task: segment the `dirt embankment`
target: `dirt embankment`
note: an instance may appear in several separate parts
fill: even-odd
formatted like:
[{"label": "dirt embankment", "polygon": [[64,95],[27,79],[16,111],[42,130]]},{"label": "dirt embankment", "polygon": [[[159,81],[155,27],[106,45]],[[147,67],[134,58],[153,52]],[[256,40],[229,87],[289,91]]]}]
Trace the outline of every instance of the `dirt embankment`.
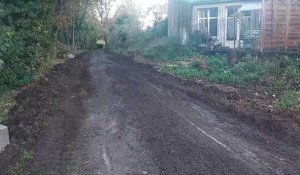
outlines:
[{"label": "dirt embankment", "polygon": [[[0,163],[1,175],[16,173],[17,174],[26,174],[30,171],[41,172],[36,167],[60,169],[62,165],[56,164],[65,158],[64,152],[66,145],[77,135],[76,130],[80,124],[80,119],[85,116],[85,109],[84,102],[89,93],[90,89],[88,81],[89,75],[87,70],[89,62],[85,60],[85,54],[80,54],[81,59],[76,59],[68,60],[67,63],[58,65],[46,76],[34,82],[30,85],[23,88],[22,92],[16,97],[16,105],[10,110],[9,117],[9,121],[5,124],[9,127],[11,144],[6,149],[0,156]],[[36,151],[40,155],[33,155]]]},{"label": "dirt embankment", "polygon": [[[255,125],[259,129],[274,137],[289,143],[293,145],[300,145],[300,112],[298,111],[287,110],[281,111],[282,110],[277,110],[273,107],[274,99],[268,96],[262,94],[252,89],[241,89],[229,86],[209,83],[210,82],[195,80],[185,80],[179,79],[180,82],[188,86],[194,87],[196,90],[204,92],[200,94],[196,91],[189,91],[188,95],[197,99],[205,100],[206,103],[220,110],[226,111],[232,114],[238,119],[251,125]],[[205,98],[202,98],[204,94]]]}]

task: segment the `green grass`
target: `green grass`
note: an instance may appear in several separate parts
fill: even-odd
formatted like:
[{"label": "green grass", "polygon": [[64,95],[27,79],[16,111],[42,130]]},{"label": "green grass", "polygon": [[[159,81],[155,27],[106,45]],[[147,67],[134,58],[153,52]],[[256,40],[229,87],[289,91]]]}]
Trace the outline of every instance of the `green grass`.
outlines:
[{"label": "green grass", "polygon": [[280,109],[300,109],[300,91],[287,91],[285,92],[280,96],[279,101],[276,105],[277,108]]},{"label": "green grass", "polygon": [[34,153],[32,151],[24,150],[23,149],[20,160],[17,165],[13,168],[12,175],[24,175],[26,170],[26,166],[25,168],[26,163],[27,163],[33,159]]},{"label": "green grass", "polygon": [[7,92],[3,92],[0,96],[0,124],[5,123],[3,122],[7,121],[8,117],[8,112],[11,107],[15,104],[14,97],[15,96],[17,92],[15,91],[5,91]]},{"label": "green grass", "polygon": [[[204,78],[209,81],[215,83],[219,83],[233,85],[242,87],[255,86],[260,86],[270,90],[272,93],[279,94],[279,103],[275,106],[279,109],[300,109],[300,91],[300,59],[287,59],[286,57],[267,60],[265,61],[258,62],[251,59],[244,60],[233,66],[229,65],[227,58],[219,56],[205,56],[205,61],[208,66],[206,70],[201,70],[200,65],[200,58],[184,66],[180,64],[169,66],[161,66],[159,70],[173,75],[178,77],[193,78]],[[271,81],[267,78],[274,77]]]},{"label": "green grass", "polygon": [[161,66],[160,69],[161,72],[169,73],[173,75],[178,77],[195,78],[200,77],[202,76],[202,72],[196,69],[192,68],[185,67],[181,66]]},{"label": "green grass", "polygon": [[206,78],[208,81],[216,83],[233,84],[241,86],[245,86],[251,84],[258,84],[261,80],[264,74],[264,70],[262,66],[258,66],[252,61],[242,62],[238,64],[233,67],[230,66],[226,58],[220,57],[211,56],[204,59],[208,66],[208,69],[204,70],[200,70],[200,61],[198,60],[192,62],[187,66],[183,66],[179,65],[175,66],[165,66],[159,69],[163,72],[166,72],[176,76],[190,78]]}]

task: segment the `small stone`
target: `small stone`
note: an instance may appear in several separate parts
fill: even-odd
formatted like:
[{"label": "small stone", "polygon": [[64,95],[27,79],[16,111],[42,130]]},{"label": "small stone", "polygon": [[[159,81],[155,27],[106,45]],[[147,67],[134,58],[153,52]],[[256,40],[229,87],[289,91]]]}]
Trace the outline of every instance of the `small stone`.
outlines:
[{"label": "small stone", "polygon": [[147,175],[150,174],[146,171],[142,171],[142,173],[143,175]]}]

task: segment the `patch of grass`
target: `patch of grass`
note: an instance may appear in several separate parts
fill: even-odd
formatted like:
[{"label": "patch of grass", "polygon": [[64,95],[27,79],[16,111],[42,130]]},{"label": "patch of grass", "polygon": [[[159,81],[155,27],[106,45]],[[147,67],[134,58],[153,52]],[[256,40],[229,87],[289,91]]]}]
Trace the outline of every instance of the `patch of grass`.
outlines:
[{"label": "patch of grass", "polygon": [[260,84],[263,80],[265,76],[266,72],[266,68],[265,70],[266,65],[264,64],[260,64],[252,59],[250,59],[243,62],[241,62],[237,64],[233,67],[233,71],[236,77],[235,78],[236,82],[232,82],[238,84],[245,85],[254,84],[252,85]]},{"label": "patch of grass", "polygon": [[280,96],[279,101],[276,105],[277,108],[280,109],[300,109],[300,91],[287,91],[283,93],[284,94]]},{"label": "patch of grass", "polygon": [[15,104],[14,97],[17,93],[16,91],[7,91],[0,94],[0,124],[2,124],[8,120],[8,112],[11,107]]},{"label": "patch of grass", "polygon": [[32,160],[33,158],[34,153],[30,151],[24,150],[23,149],[21,156],[21,158],[19,162],[14,168],[12,172],[12,175],[22,175],[26,174],[25,171],[26,173],[26,168],[25,166],[27,162]]},{"label": "patch of grass", "polygon": [[[277,106],[278,109],[293,109],[300,108],[300,59],[298,58],[294,59],[285,57],[276,58],[258,62],[251,58],[240,62],[232,67],[229,64],[227,58],[220,56],[205,56],[205,58],[200,58],[184,65],[186,66],[181,65],[165,66],[160,68],[160,71],[169,73],[175,76],[190,78],[204,78],[211,82],[218,83],[235,85],[244,87],[249,86],[254,86],[259,85],[265,87],[270,93],[281,94]],[[202,70],[200,64],[204,62],[200,59],[204,59],[207,65],[207,69]]]},{"label": "patch of grass", "polygon": [[158,69],[162,72],[168,73],[178,77],[195,78],[203,76],[202,75],[201,71],[200,71],[197,69],[187,67],[179,66],[162,66]]}]

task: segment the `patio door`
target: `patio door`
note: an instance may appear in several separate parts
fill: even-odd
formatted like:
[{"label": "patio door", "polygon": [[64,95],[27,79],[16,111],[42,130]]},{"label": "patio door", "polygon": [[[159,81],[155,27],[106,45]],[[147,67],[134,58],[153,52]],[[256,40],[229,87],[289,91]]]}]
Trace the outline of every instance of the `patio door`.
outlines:
[{"label": "patio door", "polygon": [[240,30],[240,25],[238,17],[239,6],[234,6],[230,7],[226,7],[226,31],[225,36],[226,34],[226,41],[225,45],[231,48],[236,48],[239,46],[240,34],[239,36]]}]

